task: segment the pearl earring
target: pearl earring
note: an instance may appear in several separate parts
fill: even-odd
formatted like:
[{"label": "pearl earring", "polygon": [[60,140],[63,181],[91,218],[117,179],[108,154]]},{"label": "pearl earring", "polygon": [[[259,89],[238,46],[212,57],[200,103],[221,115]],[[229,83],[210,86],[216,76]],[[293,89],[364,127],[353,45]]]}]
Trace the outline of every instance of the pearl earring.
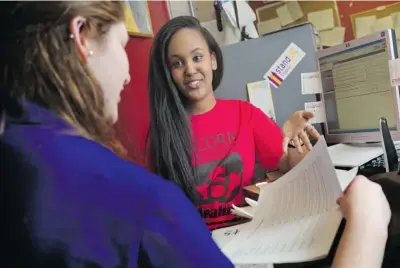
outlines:
[{"label": "pearl earring", "polygon": [[89,50],[88,53],[89,56],[92,56],[94,54],[93,50]]},{"label": "pearl earring", "polygon": [[70,39],[73,39],[74,37],[73,33],[72,35],[71,33],[69,36]]}]

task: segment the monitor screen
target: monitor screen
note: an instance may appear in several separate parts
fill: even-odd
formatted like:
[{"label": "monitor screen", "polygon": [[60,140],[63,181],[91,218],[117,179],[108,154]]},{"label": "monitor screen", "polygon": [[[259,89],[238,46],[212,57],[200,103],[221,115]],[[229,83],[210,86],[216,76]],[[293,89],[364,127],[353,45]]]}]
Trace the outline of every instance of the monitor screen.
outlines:
[{"label": "monitor screen", "polygon": [[345,134],[354,134],[359,133],[354,140],[363,141],[372,141],[376,139],[361,134],[364,133],[379,132],[379,118],[386,117],[390,130],[397,131],[398,121],[398,93],[394,92],[390,82],[389,66],[388,61],[391,57],[393,46],[389,45],[388,38],[384,35],[380,35],[379,38],[363,38],[364,41],[355,40],[345,44],[340,48],[331,48],[331,53],[327,53],[318,57],[323,93],[323,100],[325,108],[327,122],[325,128],[328,133],[328,137],[334,135],[340,138],[351,138],[351,135],[342,135]]}]

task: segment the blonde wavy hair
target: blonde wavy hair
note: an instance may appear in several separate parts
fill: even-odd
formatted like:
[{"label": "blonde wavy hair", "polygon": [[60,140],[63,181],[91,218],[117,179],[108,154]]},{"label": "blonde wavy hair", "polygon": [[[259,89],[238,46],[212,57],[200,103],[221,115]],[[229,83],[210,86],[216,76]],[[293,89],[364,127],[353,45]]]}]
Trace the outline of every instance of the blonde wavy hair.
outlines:
[{"label": "blonde wavy hair", "polygon": [[124,149],[115,138],[112,124],[107,119],[104,113],[104,96],[99,84],[78,52],[70,36],[69,26],[71,21],[74,17],[81,16],[87,19],[85,26],[92,36],[96,38],[102,38],[108,31],[111,25],[124,20],[124,1],[28,1],[24,2],[0,2],[0,17],[8,24],[0,28],[6,28],[6,34],[1,36],[0,45],[0,82],[6,95],[26,99],[33,102],[54,112],[75,127],[82,136],[93,140],[111,149],[122,156],[126,154]]}]

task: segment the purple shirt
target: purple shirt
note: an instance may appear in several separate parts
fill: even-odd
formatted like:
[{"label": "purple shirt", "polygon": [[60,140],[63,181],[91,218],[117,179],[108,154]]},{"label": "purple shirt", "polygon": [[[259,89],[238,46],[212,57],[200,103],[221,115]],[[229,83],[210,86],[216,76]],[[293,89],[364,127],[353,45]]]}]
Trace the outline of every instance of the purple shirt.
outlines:
[{"label": "purple shirt", "polygon": [[16,188],[25,194],[21,198],[16,193],[8,195],[14,199],[14,205],[20,201],[23,206],[23,224],[27,230],[27,234],[39,257],[35,260],[44,264],[49,254],[56,254],[66,263],[66,267],[89,267],[88,263],[98,264],[92,267],[138,267],[138,254],[140,245],[154,267],[214,267],[221,268],[234,266],[221,252],[213,241],[210,233],[198,212],[177,186],[148,172],[144,168],[121,159],[105,147],[79,136],[68,134],[72,128],[62,120],[48,111],[28,102],[23,104],[27,115],[17,120],[7,117],[5,133],[1,139],[2,149],[7,148],[1,162],[5,169],[5,177],[8,182],[24,181]]}]

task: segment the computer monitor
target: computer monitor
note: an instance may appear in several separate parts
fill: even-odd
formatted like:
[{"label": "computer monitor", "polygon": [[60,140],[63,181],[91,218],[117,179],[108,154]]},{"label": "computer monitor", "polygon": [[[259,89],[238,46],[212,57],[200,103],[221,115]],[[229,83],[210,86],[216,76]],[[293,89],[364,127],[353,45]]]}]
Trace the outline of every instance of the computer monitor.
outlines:
[{"label": "computer monitor", "polygon": [[328,142],[337,143],[353,143],[380,142],[380,117],[386,117],[394,141],[400,139],[399,94],[399,88],[391,86],[388,60],[397,58],[397,48],[394,30],[390,29],[379,32],[326,49],[317,52],[317,58],[320,71],[323,92],[321,96],[326,111],[325,135]]}]

